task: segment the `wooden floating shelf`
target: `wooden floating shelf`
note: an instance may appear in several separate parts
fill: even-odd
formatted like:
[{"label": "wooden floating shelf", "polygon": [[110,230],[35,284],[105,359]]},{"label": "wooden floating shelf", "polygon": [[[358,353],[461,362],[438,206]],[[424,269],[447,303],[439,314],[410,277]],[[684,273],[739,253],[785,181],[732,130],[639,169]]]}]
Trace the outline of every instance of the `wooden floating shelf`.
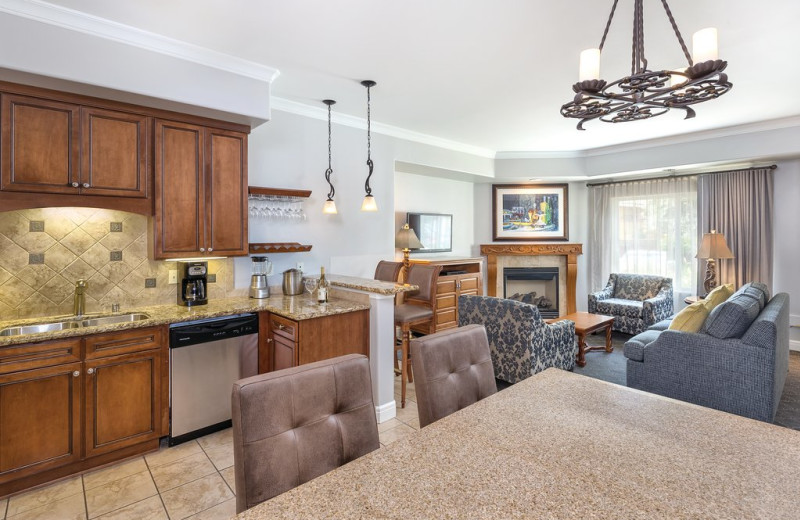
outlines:
[{"label": "wooden floating shelf", "polygon": [[312,250],[312,245],[303,245],[299,243],[249,243],[249,250],[250,254],[282,253],[306,252]]},{"label": "wooden floating shelf", "polygon": [[248,186],[248,195],[261,196],[290,197],[303,198],[307,198],[311,195],[311,190],[303,190],[285,189],[261,187]]}]

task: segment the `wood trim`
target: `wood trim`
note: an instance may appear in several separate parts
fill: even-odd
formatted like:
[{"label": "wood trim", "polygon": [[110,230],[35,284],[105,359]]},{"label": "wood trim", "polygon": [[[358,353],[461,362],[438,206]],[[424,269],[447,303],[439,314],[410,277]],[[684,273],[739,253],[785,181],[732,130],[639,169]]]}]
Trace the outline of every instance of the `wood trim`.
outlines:
[{"label": "wood trim", "polygon": [[577,260],[577,256],[582,254],[582,243],[569,243],[567,244],[484,244],[480,246],[481,254],[487,256],[488,285],[487,290],[489,296],[497,296],[496,286],[498,277],[497,268],[497,258],[504,256],[565,256],[567,263],[567,305],[566,314],[576,313]]},{"label": "wood trim", "polygon": [[286,197],[291,197],[308,198],[312,194],[311,190],[306,190],[286,189],[262,187],[248,186],[248,195],[268,195]]}]

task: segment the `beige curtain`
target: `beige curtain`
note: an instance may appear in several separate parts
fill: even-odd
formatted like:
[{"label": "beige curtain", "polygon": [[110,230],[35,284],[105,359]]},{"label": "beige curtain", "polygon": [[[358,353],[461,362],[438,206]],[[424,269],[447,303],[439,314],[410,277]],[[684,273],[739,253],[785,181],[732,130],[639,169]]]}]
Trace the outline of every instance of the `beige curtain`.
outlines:
[{"label": "beige curtain", "polygon": [[[759,281],[766,284],[772,291],[773,242],[773,167],[700,175],[698,179],[698,244],[704,233],[714,229],[723,234],[735,258],[717,260],[719,283],[735,283],[735,288],[752,281]],[[699,260],[697,286],[698,294],[703,294],[702,283],[705,270],[705,260]]]}]

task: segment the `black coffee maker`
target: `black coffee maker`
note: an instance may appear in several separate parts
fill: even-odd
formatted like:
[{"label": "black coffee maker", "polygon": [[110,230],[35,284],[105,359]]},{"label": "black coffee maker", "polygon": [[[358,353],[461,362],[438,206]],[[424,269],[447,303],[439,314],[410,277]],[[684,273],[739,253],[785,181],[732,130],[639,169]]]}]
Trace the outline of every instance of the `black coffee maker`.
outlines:
[{"label": "black coffee maker", "polygon": [[202,305],[207,304],[207,273],[208,271],[207,262],[199,261],[178,261],[178,274],[180,281],[178,286],[177,303],[184,306]]}]

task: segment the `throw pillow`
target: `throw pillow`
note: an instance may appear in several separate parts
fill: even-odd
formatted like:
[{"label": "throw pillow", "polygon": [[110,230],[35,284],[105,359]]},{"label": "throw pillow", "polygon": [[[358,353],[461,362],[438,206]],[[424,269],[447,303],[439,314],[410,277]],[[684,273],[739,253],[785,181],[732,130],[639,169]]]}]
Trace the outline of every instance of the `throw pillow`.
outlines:
[{"label": "throw pillow", "polygon": [[710,310],[705,300],[701,300],[686,307],[677,314],[673,319],[668,330],[676,330],[686,332],[699,332],[709,314]]},{"label": "throw pillow", "polygon": [[710,313],[703,328],[706,333],[719,339],[740,338],[759,314],[760,310],[759,300],[745,294],[740,293],[732,296],[726,301],[714,308]]},{"label": "throw pillow", "polygon": [[708,307],[709,313],[715,307],[729,298],[733,293],[733,284],[726,284],[718,286],[708,293],[704,300]]}]

